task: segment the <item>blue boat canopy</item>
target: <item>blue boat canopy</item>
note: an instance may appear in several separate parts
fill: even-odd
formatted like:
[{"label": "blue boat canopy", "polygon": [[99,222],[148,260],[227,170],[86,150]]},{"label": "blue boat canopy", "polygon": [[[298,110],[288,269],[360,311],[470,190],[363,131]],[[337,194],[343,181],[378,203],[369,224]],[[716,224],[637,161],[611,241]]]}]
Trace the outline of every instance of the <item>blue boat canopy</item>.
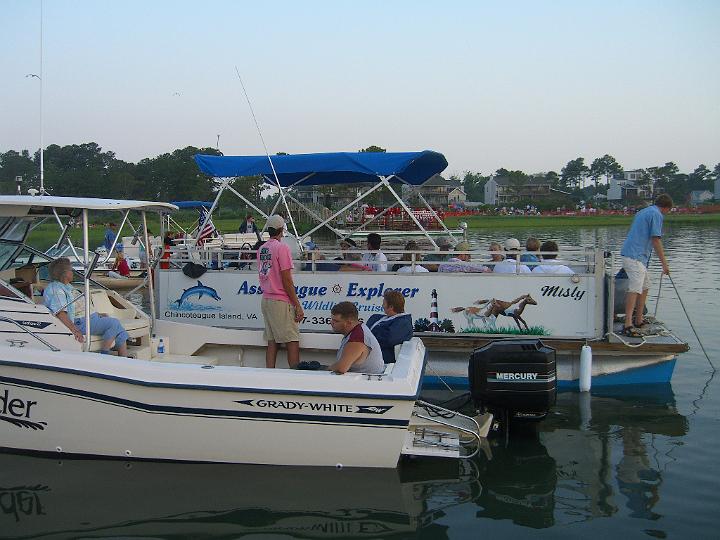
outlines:
[{"label": "blue boat canopy", "polygon": [[[288,187],[295,185],[319,185],[376,182],[378,178],[394,176],[393,181],[401,181],[413,185],[421,185],[434,175],[443,171],[448,165],[446,158],[440,153],[427,150],[419,152],[384,153],[378,152],[302,154],[271,156],[281,186]],[[266,182],[275,185],[276,182],[267,156],[220,156],[197,154],[195,159],[201,171],[213,177],[236,177],[260,175],[264,177]]]},{"label": "blue boat canopy", "polygon": [[205,208],[209,209],[213,206],[213,202],[201,201],[174,201],[171,203],[181,209],[196,208]]}]

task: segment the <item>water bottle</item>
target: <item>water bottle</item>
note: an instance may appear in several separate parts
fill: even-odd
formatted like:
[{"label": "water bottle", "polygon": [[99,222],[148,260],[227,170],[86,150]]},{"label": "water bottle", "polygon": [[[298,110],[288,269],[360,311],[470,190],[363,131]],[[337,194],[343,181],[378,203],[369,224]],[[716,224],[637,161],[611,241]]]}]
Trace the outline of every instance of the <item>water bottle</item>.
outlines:
[{"label": "water bottle", "polygon": [[158,355],[164,355],[165,353],[165,347],[164,343],[163,338],[160,338],[158,345],[157,350]]}]

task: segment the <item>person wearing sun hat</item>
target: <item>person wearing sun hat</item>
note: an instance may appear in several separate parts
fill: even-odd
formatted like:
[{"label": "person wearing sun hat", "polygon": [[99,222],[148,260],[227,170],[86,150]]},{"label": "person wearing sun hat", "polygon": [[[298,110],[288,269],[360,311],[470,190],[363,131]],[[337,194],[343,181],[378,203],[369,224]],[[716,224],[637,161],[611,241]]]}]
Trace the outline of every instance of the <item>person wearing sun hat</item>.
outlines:
[{"label": "person wearing sun hat", "polygon": [[521,250],[521,245],[518,239],[514,238],[509,238],[504,242],[505,260],[496,264],[493,271],[496,273],[530,273],[531,271],[527,265],[523,264],[518,264],[516,260]]},{"label": "person wearing sun hat", "polygon": [[261,307],[265,325],[264,337],[268,343],[266,351],[266,367],[271,368],[275,367],[279,344],[285,343],[287,348],[287,357],[289,366],[294,369],[299,362],[299,334],[298,323],[304,318],[304,312],[296,294],[292,275],[293,263],[290,249],[282,240],[286,220],[276,214],[268,217],[266,225],[270,239],[259,248],[257,259],[260,285],[263,291]]}]

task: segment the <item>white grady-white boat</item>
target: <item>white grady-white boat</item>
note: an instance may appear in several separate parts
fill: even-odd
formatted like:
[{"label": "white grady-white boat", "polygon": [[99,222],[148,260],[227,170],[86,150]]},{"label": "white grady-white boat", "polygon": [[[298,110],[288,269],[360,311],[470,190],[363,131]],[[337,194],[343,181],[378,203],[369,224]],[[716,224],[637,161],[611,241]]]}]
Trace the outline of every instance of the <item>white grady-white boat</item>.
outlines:
[{"label": "white grady-white boat", "polygon": [[[488,413],[476,420],[417,401],[424,365],[425,348],[419,338],[402,343],[396,362],[379,375],[264,368],[265,344],[258,332],[216,328],[205,329],[170,321],[154,321],[114,292],[90,287],[95,256],[91,261],[85,228],[84,271],[76,315],[88,318],[91,312],[105,313],[119,319],[129,334],[131,359],[100,354],[101,337],[86,335],[84,344],[75,341],[69,330],[42,304],[36,270],[49,262],[46,255],[24,243],[32,222],[55,213],[60,219],[80,217],[87,225],[89,212],[121,208],[141,212],[143,225],[146,211],[161,212],[175,209],[171,204],[39,196],[4,196],[0,198],[0,333],[0,447],[9,450],[129,458],[292,465],[394,467],[402,454],[467,457],[477,453],[493,418]],[[301,342],[303,360],[333,363],[340,335],[304,335]]]},{"label": "white grady-white boat", "polygon": [[[562,264],[568,266],[573,274],[477,272],[479,264],[492,268],[487,252],[468,251],[469,261],[456,263],[455,273],[422,272],[417,268],[426,258],[445,259],[458,252],[383,250],[390,260],[387,271],[368,272],[355,259],[334,249],[303,253],[303,245],[312,233],[325,227],[344,239],[349,231],[336,229],[332,221],[378,189],[385,187],[397,201],[390,208],[400,205],[410,216],[414,215],[407,205],[407,193],[444,169],[447,163],[441,154],[429,151],[397,154],[321,154],[272,157],[273,170],[267,157],[195,156],[201,171],[220,179],[223,187],[233,178],[260,174],[293,201],[292,190],[298,186],[368,183],[372,186],[356,199],[303,234],[298,235],[294,281],[306,315],[300,327],[306,336],[328,331],[329,311],[339,301],[354,301],[362,317],[382,312],[382,293],[388,289],[398,289],[405,297],[406,311],[414,317],[416,335],[422,339],[429,353],[425,384],[468,385],[468,358],[473,350],[499,340],[537,338],[557,351],[557,375],[560,388],[578,388],[583,344],[592,346],[592,386],[659,383],[670,381],[677,354],[687,350],[688,345],[657,321],[648,327],[645,337],[635,339],[620,337],[614,309],[615,285],[613,256],[597,246],[562,249],[557,259],[542,262],[547,265]],[[171,270],[158,272],[158,317],[171,321],[184,321],[206,326],[262,330],[263,324],[260,307],[261,293],[254,264],[248,263],[235,267],[226,263],[238,253],[215,249],[175,250]],[[192,279],[179,270],[187,261],[202,262],[210,269],[199,278]],[[419,222],[415,223],[433,250],[438,245]],[[394,264],[403,264],[410,273],[391,271]],[[406,194],[399,193],[396,183],[406,185]],[[454,236],[439,219],[442,229]]]}]

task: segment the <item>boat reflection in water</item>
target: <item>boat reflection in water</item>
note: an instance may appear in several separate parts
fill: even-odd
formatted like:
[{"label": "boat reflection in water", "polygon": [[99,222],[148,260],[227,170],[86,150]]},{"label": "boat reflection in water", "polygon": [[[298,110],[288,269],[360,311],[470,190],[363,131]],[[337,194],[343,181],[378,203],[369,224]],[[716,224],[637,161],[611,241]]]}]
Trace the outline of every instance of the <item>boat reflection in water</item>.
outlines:
[{"label": "boat reflection in water", "polygon": [[670,384],[634,387],[630,396],[620,390],[605,389],[592,394],[560,393],[554,411],[538,428],[538,433],[515,433],[508,443],[495,439],[492,450],[493,459],[480,465],[481,494],[475,501],[480,508],[475,515],[479,518],[504,519],[524,527],[543,528],[620,514],[653,521],[659,517],[655,509],[661,498],[664,469],[673,461],[672,454],[676,438],[685,435],[688,429],[687,419],[676,411],[674,395]]},{"label": "boat reflection in water", "polygon": [[656,520],[659,516],[654,510],[661,497],[663,473],[673,460],[672,452],[675,447],[675,438],[684,436],[688,430],[688,418],[678,413],[670,383],[632,388],[632,394],[624,394],[622,390],[609,390],[593,391],[592,399],[582,394],[564,393],[559,395],[553,420],[542,425],[540,439],[557,463],[556,518],[566,523],[610,516],[620,513],[629,517]]},{"label": "boat reflection in water", "polygon": [[481,456],[470,462],[405,460],[397,470],[371,469],[344,469],[106,461],[65,460],[0,454],[0,529],[3,537],[20,538],[65,536],[113,537],[131,535],[241,536],[259,534],[287,535],[306,538],[450,537],[454,526],[477,526],[480,519],[509,520],[521,527],[544,528],[618,514],[654,521],[659,517],[655,509],[661,498],[664,468],[672,461],[673,439],[687,433],[688,420],[677,412],[670,384],[650,388],[647,395],[595,394],[560,393],[554,413],[531,435],[516,434],[508,441],[494,439],[491,460]]},{"label": "boat reflection in water", "polygon": [[401,469],[342,469],[201,464],[189,464],[92,460],[63,460],[6,454],[0,456],[0,531],[3,538],[32,538],[48,536],[83,537],[151,536],[179,534],[190,537],[239,536],[261,534],[286,535],[305,538],[376,538],[415,533],[422,529],[433,537],[444,537],[446,528],[433,522],[448,507],[471,501],[478,495],[479,484],[473,464],[447,461],[432,463],[409,463]]}]

